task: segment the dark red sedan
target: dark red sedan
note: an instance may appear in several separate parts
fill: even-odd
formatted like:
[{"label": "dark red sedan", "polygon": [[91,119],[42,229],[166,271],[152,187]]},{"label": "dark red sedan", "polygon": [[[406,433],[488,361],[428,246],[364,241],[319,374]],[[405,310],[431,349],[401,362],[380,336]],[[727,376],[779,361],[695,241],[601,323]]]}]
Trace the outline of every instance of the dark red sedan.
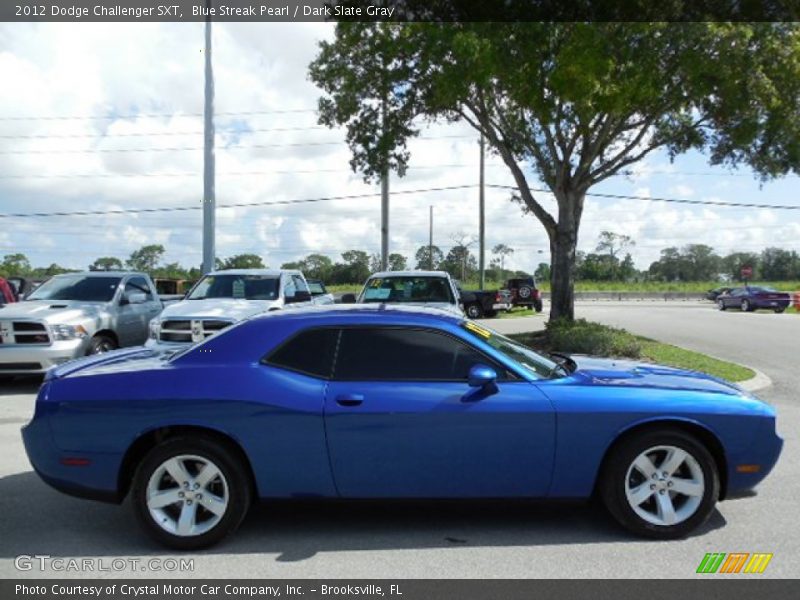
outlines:
[{"label": "dark red sedan", "polygon": [[791,304],[791,297],[789,293],[781,292],[769,287],[757,286],[746,286],[731,289],[728,293],[719,295],[717,299],[718,308],[723,311],[729,308],[738,308],[746,312],[762,309],[772,310],[777,313],[781,313]]}]

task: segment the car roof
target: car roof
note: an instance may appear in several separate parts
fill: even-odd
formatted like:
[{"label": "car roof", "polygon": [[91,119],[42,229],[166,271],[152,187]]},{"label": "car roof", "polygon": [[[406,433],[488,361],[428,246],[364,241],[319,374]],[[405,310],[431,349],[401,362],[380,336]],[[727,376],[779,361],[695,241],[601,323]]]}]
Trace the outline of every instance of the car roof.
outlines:
[{"label": "car roof", "polygon": [[115,276],[119,277],[128,276],[140,276],[147,277],[145,273],[133,271],[117,271],[111,270],[109,271],[85,271],[65,273],[58,274],[53,276],[54,277],[76,276],[97,277],[104,277]]},{"label": "car roof", "polygon": [[250,275],[271,276],[278,277],[282,274],[286,273],[295,274],[300,274],[300,270],[282,269],[224,269],[222,270],[216,270],[208,273],[208,275]]},{"label": "car roof", "polygon": [[439,277],[450,278],[449,274],[445,271],[434,271],[413,270],[409,271],[386,271],[374,273],[369,277],[371,278],[382,277],[380,278],[417,276],[422,277]]},{"label": "car roof", "polygon": [[246,320],[251,321],[264,321],[269,320],[292,321],[304,321],[310,324],[334,321],[361,322],[366,324],[384,319],[395,322],[402,321],[419,324],[425,322],[457,325],[466,319],[444,310],[430,307],[418,306],[404,306],[396,304],[380,303],[368,304],[345,304],[313,306],[261,313]]}]

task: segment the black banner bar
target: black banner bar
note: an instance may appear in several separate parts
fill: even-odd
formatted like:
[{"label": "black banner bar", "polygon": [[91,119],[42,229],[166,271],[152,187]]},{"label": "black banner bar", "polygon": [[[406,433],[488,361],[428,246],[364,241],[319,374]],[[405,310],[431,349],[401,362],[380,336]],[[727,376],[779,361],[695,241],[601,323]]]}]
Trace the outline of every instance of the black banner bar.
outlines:
[{"label": "black banner bar", "polygon": [[434,22],[586,21],[593,22],[634,21],[661,21],[678,22],[701,21],[744,21],[783,22],[800,20],[800,0],[472,0],[3,0],[0,4],[0,22],[114,22],[118,21],[133,22],[199,22],[210,18],[215,21],[238,22],[384,21],[401,22],[417,21]]},{"label": "black banner bar", "polygon": [[271,600],[278,598],[289,600],[325,600],[351,598],[370,600],[386,599],[401,600],[631,600],[673,600],[677,598],[711,600],[749,600],[753,598],[787,598],[793,596],[795,581],[746,578],[740,577],[723,579],[710,574],[706,579],[686,580],[376,580],[129,580],[88,579],[84,580],[5,580],[0,583],[0,598],[8,600]]}]

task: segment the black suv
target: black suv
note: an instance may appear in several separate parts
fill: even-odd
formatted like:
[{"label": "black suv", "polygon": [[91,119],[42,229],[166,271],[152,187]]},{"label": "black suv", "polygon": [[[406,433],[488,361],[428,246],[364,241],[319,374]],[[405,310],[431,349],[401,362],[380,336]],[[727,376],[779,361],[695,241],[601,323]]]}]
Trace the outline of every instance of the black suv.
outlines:
[{"label": "black suv", "polygon": [[504,287],[511,292],[513,306],[518,306],[531,307],[537,312],[542,312],[543,306],[541,292],[537,289],[535,281],[533,277],[527,277],[525,278],[514,278],[507,280]]}]

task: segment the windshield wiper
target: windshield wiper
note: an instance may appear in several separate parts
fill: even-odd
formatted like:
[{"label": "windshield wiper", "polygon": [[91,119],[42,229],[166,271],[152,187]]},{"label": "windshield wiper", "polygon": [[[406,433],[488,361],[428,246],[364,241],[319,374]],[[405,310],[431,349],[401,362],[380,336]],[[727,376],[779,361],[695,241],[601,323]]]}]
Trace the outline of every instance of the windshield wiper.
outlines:
[{"label": "windshield wiper", "polygon": [[573,360],[569,356],[557,353],[548,353],[554,359],[555,365],[548,372],[546,378],[552,378],[560,368],[563,372],[564,376],[568,376],[572,371],[570,367],[571,364],[575,364]]}]

